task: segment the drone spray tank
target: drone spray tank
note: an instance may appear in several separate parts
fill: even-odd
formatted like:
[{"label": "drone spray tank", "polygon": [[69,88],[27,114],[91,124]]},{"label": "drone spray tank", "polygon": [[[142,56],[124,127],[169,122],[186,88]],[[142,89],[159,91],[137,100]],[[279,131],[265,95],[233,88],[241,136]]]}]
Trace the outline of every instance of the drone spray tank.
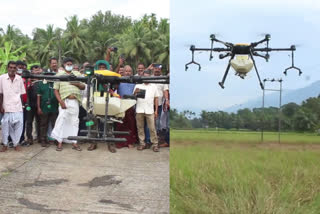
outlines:
[{"label": "drone spray tank", "polygon": [[230,63],[232,67],[236,72],[236,75],[241,76],[239,77],[243,79],[246,76],[248,72],[250,72],[253,67],[253,62],[251,58],[247,55],[236,55],[234,60],[233,58]]}]

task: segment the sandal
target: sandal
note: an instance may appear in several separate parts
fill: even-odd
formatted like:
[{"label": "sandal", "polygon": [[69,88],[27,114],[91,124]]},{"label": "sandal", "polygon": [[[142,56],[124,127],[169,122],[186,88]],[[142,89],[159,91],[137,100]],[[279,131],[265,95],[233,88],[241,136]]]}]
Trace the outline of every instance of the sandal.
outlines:
[{"label": "sandal", "polygon": [[3,146],[0,151],[1,152],[6,152],[8,148],[7,146]]},{"label": "sandal", "polygon": [[116,149],[114,144],[112,144],[108,143],[108,148],[111,153],[116,153]]},{"label": "sandal", "polygon": [[97,145],[95,144],[91,144],[87,149],[88,151],[92,151],[97,149]]},{"label": "sandal", "polygon": [[146,147],[145,145],[139,145],[137,148],[137,150],[141,151],[147,148]]},{"label": "sandal", "polygon": [[71,148],[77,151],[82,151],[82,149],[78,146],[74,146]]},{"label": "sandal", "polygon": [[56,151],[62,151],[64,149],[62,147],[58,147],[57,145]]},{"label": "sandal", "polygon": [[159,146],[153,146],[152,150],[155,152],[159,152]]}]

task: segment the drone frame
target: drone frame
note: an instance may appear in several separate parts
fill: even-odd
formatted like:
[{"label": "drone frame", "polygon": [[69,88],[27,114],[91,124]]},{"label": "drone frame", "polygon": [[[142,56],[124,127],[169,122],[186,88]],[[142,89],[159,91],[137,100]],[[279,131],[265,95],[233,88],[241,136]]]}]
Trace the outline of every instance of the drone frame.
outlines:
[{"label": "drone frame", "polygon": [[[53,75],[35,75],[30,73],[30,71],[24,70],[22,76],[23,78],[30,79],[47,80],[51,82],[82,82],[87,84],[87,111],[88,111],[86,119],[87,121],[87,130],[79,130],[83,133],[87,133],[87,136],[69,136],[67,140],[91,141],[104,142],[110,143],[111,142],[117,143],[120,142],[126,142],[126,138],[116,138],[115,135],[129,135],[131,132],[121,131],[114,131],[112,124],[111,126],[107,123],[120,122],[107,115],[108,111],[109,97],[110,93],[109,91],[112,83],[119,83],[123,82],[130,83],[162,83],[169,84],[169,76],[152,76],[148,77],[138,76],[127,76],[123,77],[111,76],[104,76],[100,74],[95,74],[86,76],[86,77],[70,75],[63,75],[59,76]],[[93,114],[92,108],[90,108],[90,93],[92,82],[94,78],[105,85],[104,90],[106,93],[106,100],[104,120],[103,121],[104,125],[103,132],[99,131],[98,123],[95,130],[91,130],[91,126],[93,125],[93,119],[99,117],[99,116]],[[90,66],[87,67],[91,73],[94,69]],[[96,133],[98,137],[92,137],[91,133]],[[103,135],[99,139],[99,134]],[[26,105],[29,106],[29,103]]]},{"label": "drone frame", "polygon": [[[285,70],[284,74],[286,75],[288,70],[295,69],[299,71],[299,77],[302,73],[301,69],[295,66],[294,65],[294,52],[297,48],[293,45],[289,48],[269,48],[269,42],[271,37],[270,34],[266,34],[264,39],[260,40],[260,41],[249,44],[235,44],[227,42],[222,41],[216,38],[217,37],[213,34],[210,35],[211,44],[211,48],[197,48],[193,45],[189,46],[192,53],[192,58],[191,62],[187,63],[185,66],[185,70],[187,70],[189,64],[198,64],[200,72],[201,64],[194,62],[194,51],[209,51],[210,55],[209,60],[211,61],[213,58],[213,52],[220,52],[219,59],[224,59],[222,58],[230,57],[229,61],[221,82],[219,82],[220,87],[223,88],[231,65],[231,60],[234,59],[235,55],[241,54],[242,55],[248,55],[252,59],[254,68],[260,84],[261,89],[264,89],[264,86],[261,80],[256,64],[254,57],[255,56],[263,58],[268,62],[270,57],[269,52],[276,51],[291,51],[292,61],[292,65]],[[214,42],[222,44],[226,47],[223,48],[213,48]],[[266,48],[257,48],[257,46],[261,44],[266,42]],[[265,55],[258,53],[260,52],[265,52]]]}]

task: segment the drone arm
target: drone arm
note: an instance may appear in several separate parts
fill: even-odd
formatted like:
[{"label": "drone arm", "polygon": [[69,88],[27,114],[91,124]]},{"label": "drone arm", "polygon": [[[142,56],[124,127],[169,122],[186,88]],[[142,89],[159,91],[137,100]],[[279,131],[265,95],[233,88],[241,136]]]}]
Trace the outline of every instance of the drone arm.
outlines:
[{"label": "drone arm", "polygon": [[254,47],[258,46],[258,45],[267,41],[269,40],[265,38],[266,39],[263,39],[257,42],[251,43],[251,46]]},{"label": "drone arm", "polygon": [[213,41],[220,43],[224,45],[229,48],[232,48],[233,46],[233,44],[232,43],[224,42],[220,40],[214,38]]},{"label": "drone arm", "polygon": [[256,53],[258,52],[253,52],[253,56],[257,56],[263,58],[264,58],[267,62],[269,58],[269,54],[263,55]]},{"label": "drone arm", "polygon": [[291,51],[296,50],[292,48],[292,47],[290,48],[253,48],[252,51],[255,52],[264,52],[279,51]]},{"label": "drone arm", "polygon": [[264,86],[260,78],[260,76],[258,72],[258,70],[256,66],[255,60],[254,60],[252,52],[250,52],[250,56],[253,62],[254,67],[259,81],[261,89],[264,90]]},{"label": "drone arm", "polygon": [[221,54],[219,55],[219,59],[222,59],[233,55],[230,53],[226,53],[225,55]]}]

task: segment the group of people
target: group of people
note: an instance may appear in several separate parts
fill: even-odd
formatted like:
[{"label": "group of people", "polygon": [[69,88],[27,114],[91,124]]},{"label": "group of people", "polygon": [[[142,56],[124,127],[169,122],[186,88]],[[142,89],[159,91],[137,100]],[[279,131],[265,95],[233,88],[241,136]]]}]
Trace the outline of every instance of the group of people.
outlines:
[{"label": "group of people", "polygon": [[[81,135],[80,130],[85,129],[86,116],[87,112],[81,105],[82,98],[86,93],[86,84],[79,82],[54,82],[31,79],[26,79],[21,77],[22,71],[27,69],[26,63],[21,61],[10,61],[7,65],[7,73],[0,76],[0,111],[2,135],[2,142],[3,146],[0,150],[0,152],[5,152],[10,147],[14,147],[15,150],[20,151],[22,146],[28,146],[33,144],[35,134],[37,142],[46,147],[52,144],[56,144],[56,151],[62,151],[63,147],[63,143],[71,143],[74,150],[82,151],[76,140],[68,140],[68,136],[76,136]],[[116,131],[129,131],[131,135],[123,136],[115,136],[126,138],[126,142],[116,143],[108,143],[108,149],[112,152],[116,152],[116,148],[128,147],[132,148],[138,143],[137,150],[142,150],[151,147],[154,152],[159,152],[159,140],[162,146],[169,146],[169,84],[161,84],[145,83],[141,84],[125,83],[121,83],[118,85],[112,85],[111,94],[122,97],[126,95],[136,95],[141,92],[144,92],[144,98],[137,98],[137,102],[135,106],[127,110],[123,119],[123,123],[117,123],[115,127]],[[31,66],[30,70],[32,74],[56,75],[67,75],[84,76],[84,68],[91,64],[87,62],[80,66],[74,64],[73,58],[65,58],[61,67],[59,67],[57,58],[49,58],[49,69],[43,69],[38,65]],[[125,65],[125,60],[120,56],[118,66],[114,69],[109,62],[111,49],[108,49],[106,60],[99,60],[94,65],[94,70],[113,70],[123,76],[133,76],[133,70],[130,65]],[[161,66],[152,64],[146,69],[143,63],[138,63],[135,75],[146,76],[162,76]],[[92,151],[98,148],[96,141],[91,143],[87,151]],[[100,85],[101,89],[101,97],[105,91],[103,85]]]}]

